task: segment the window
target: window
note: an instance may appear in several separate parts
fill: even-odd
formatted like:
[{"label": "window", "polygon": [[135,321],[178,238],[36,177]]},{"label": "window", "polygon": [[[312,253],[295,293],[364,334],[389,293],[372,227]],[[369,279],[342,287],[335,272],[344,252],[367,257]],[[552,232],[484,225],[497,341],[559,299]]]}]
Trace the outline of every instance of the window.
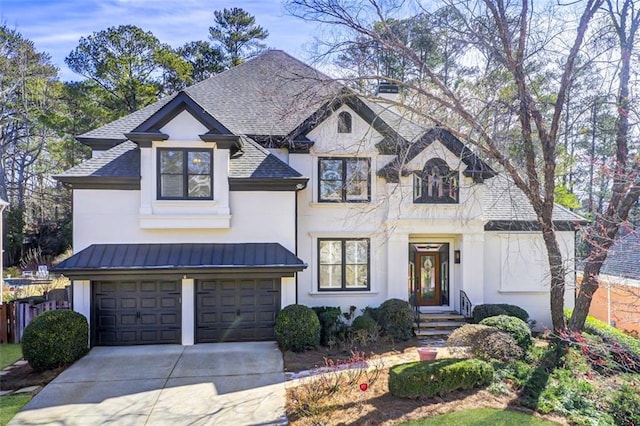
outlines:
[{"label": "window", "polygon": [[212,172],[212,149],[195,149],[163,148],[158,150],[158,179],[157,183],[158,199],[169,200],[213,199],[212,188],[213,177]]},{"label": "window", "polygon": [[369,239],[319,239],[318,242],[319,273],[318,282],[319,291],[340,290],[369,290]]},{"label": "window", "polygon": [[370,159],[366,158],[319,158],[319,201],[324,202],[366,202],[370,200]]},{"label": "window", "polygon": [[339,113],[338,118],[338,133],[351,133],[352,131],[352,118],[350,113],[342,111],[344,112]]},{"label": "window", "polygon": [[454,204],[459,202],[458,174],[456,170],[451,170],[443,159],[434,158],[427,161],[422,171],[414,173],[414,203],[436,203]]}]

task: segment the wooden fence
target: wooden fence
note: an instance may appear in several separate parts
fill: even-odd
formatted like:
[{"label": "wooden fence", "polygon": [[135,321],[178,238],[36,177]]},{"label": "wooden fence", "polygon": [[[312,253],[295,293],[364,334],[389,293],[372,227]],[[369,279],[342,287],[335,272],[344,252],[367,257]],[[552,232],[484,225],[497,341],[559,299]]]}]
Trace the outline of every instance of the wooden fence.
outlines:
[{"label": "wooden fence", "polygon": [[21,338],[24,331],[27,326],[36,316],[45,311],[60,309],[70,309],[70,305],[68,301],[63,301],[49,300],[36,305],[31,303],[17,302],[2,303],[0,310],[0,343],[20,343]]}]

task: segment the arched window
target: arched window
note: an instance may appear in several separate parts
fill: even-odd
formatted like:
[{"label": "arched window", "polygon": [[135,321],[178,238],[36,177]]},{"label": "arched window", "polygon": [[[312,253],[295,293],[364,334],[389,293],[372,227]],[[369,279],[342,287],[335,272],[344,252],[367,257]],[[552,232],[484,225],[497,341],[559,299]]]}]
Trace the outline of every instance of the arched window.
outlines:
[{"label": "arched window", "polygon": [[351,115],[347,112],[344,111],[338,114],[338,133],[351,133],[352,131],[352,119]]},{"label": "arched window", "polygon": [[459,202],[458,172],[450,169],[444,160],[438,158],[434,158],[427,161],[422,171],[414,172],[414,203],[430,203],[437,204],[442,203],[451,204],[455,204]]}]

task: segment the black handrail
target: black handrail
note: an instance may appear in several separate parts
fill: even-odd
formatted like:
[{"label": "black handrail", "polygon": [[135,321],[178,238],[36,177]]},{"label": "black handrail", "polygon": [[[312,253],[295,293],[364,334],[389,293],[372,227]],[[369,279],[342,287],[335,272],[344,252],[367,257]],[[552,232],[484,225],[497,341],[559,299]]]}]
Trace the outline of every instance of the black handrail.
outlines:
[{"label": "black handrail", "polygon": [[465,292],[466,291],[460,290],[460,314],[464,316],[466,318],[470,318],[472,317],[472,313],[473,305]]},{"label": "black handrail", "polygon": [[417,328],[419,329],[420,327],[420,314],[418,300],[418,290],[414,283],[412,281],[411,290],[410,300],[409,302],[410,304],[413,308],[415,312],[414,317],[415,315],[415,320]]}]

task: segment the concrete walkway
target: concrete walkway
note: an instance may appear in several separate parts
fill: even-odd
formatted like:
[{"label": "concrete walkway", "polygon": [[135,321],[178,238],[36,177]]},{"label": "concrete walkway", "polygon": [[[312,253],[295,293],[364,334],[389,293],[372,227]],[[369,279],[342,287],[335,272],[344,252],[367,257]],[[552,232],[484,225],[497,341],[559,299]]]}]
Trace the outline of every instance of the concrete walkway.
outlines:
[{"label": "concrete walkway", "polygon": [[285,390],[282,355],[274,342],[259,342],[255,343],[235,343],[201,344],[193,346],[159,345],[127,347],[97,347],[62,373],[33,398],[8,425],[101,425],[106,424],[129,425],[231,425],[286,424],[285,409]]}]

